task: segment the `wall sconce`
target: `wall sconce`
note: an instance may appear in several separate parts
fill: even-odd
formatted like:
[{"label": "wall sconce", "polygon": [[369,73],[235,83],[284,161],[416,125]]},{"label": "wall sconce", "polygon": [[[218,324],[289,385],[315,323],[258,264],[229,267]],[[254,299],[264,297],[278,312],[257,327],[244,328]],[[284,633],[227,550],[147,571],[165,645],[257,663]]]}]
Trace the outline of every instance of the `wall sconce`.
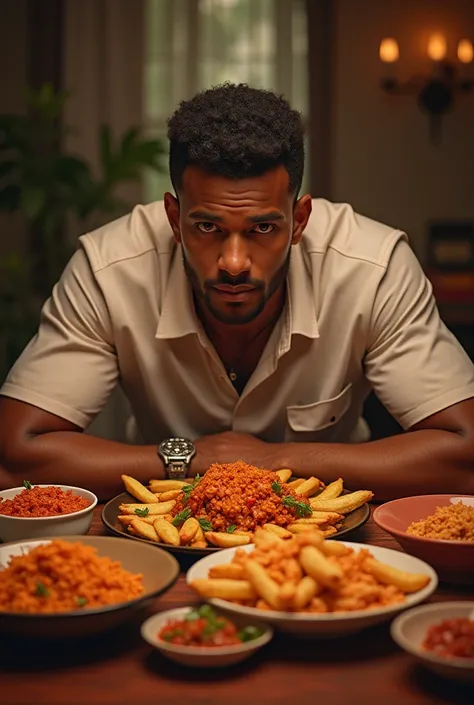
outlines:
[{"label": "wall sconce", "polygon": [[419,107],[430,116],[430,135],[433,143],[439,143],[441,132],[441,117],[451,110],[456,93],[465,93],[474,89],[474,79],[463,75],[463,66],[470,64],[474,58],[474,50],[472,42],[468,39],[460,39],[457,48],[457,57],[460,67],[446,60],[447,50],[447,41],[443,34],[437,33],[430,36],[427,47],[427,53],[432,62],[433,68],[431,76],[414,77],[405,82],[399,81],[395,76],[394,69],[400,53],[397,41],[392,38],[384,38],[380,45],[379,54],[381,61],[386,65],[386,74],[382,82],[382,87],[387,93],[395,95],[410,94],[416,95]]}]

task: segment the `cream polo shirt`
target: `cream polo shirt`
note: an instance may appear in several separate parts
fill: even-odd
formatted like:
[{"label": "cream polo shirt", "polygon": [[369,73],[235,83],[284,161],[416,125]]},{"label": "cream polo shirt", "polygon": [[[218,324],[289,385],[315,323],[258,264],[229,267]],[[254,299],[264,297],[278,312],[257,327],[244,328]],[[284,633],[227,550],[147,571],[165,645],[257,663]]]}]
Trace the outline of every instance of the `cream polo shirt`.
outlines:
[{"label": "cream polo shirt", "polygon": [[162,202],[136,207],[131,214],[81,237],[79,246],[43,309],[39,330],[12,369],[0,393],[31,404],[86,428],[103,407],[114,386],[119,382],[130,402],[143,442],[154,443],[174,434],[192,438],[228,430],[253,434],[266,441],[316,441],[339,442],[362,440],[360,422],[363,403],[371,388],[405,429],[430,415],[474,395],[474,365],[439,317],[430,286],[403,233],[354,213],[350,206],[317,199],[301,243],[293,248],[287,283],[287,304],[241,397],[234,389],[217,354],[196,318],[179,246],[175,245]]}]

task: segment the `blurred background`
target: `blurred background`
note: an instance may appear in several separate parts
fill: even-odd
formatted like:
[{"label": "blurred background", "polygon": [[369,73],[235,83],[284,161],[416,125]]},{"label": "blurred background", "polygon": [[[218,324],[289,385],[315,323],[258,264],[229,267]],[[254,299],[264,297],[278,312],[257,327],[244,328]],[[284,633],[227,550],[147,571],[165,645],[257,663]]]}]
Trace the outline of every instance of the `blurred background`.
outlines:
[{"label": "blurred background", "polygon": [[[180,102],[203,88],[228,80],[282,92],[303,115],[307,126],[307,165],[304,188],[314,196],[348,202],[359,212],[406,231],[413,248],[431,280],[443,318],[474,360],[474,0],[241,0],[0,0],[0,382],[37,327],[39,310],[75,246],[76,236],[131,209],[135,203],[158,200],[170,186],[167,171],[166,120]],[[118,390],[89,432],[121,439],[128,407]],[[375,438],[399,431],[398,426],[373,397],[365,410]]]}]

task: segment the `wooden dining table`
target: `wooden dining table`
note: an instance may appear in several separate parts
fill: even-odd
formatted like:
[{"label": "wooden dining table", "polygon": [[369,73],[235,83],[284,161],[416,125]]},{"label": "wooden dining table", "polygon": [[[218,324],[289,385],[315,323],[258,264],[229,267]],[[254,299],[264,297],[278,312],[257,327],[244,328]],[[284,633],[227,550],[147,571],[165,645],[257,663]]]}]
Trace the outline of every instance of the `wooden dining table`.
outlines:
[{"label": "wooden dining table", "polygon": [[[223,669],[192,669],[172,663],[146,644],[140,637],[140,623],[148,614],[143,614],[140,619],[98,637],[56,641],[47,639],[35,640],[0,637],[0,705],[329,705],[432,705],[448,703],[474,705],[474,686],[442,679],[426,670],[394,643],[390,636],[388,624],[377,625],[356,635],[323,640],[295,638],[277,633],[271,643],[244,663]],[[149,613],[197,603],[197,597],[185,584],[185,572],[189,565],[180,561],[182,572],[173,587],[156,600]],[[396,541],[370,520],[349,536],[347,540],[401,550]],[[429,601],[474,599],[473,590],[441,584]],[[101,535],[108,533],[102,524],[99,505],[95,512],[90,534]]]}]

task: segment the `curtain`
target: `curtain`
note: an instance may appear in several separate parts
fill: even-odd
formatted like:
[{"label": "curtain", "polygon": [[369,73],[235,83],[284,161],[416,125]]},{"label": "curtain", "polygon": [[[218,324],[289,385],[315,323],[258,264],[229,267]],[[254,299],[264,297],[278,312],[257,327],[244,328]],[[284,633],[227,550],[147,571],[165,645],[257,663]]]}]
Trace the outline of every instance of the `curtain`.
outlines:
[{"label": "curtain", "polygon": [[[117,137],[132,126],[140,126],[143,122],[143,106],[144,20],[142,0],[64,0],[64,31],[62,85],[71,92],[64,114],[64,123],[72,126],[73,130],[66,138],[66,148],[84,158],[97,168],[98,160],[98,132],[101,124],[109,124]],[[91,434],[122,441],[126,438],[126,425],[130,415],[129,404],[118,387],[112,395],[103,411],[88,429]],[[121,190],[119,195],[132,204],[142,201],[142,184],[131,183]],[[81,234],[73,226],[72,238]]]},{"label": "curtain", "polygon": [[[143,121],[143,97],[144,29],[144,0],[65,0],[63,67],[63,86],[71,92],[64,115],[65,123],[74,126],[74,132],[67,137],[67,147],[96,165],[98,153],[97,137],[99,126],[104,123],[109,124],[115,135],[119,135],[132,126],[140,126]],[[131,184],[122,195],[132,202],[141,201],[141,184]]]}]

